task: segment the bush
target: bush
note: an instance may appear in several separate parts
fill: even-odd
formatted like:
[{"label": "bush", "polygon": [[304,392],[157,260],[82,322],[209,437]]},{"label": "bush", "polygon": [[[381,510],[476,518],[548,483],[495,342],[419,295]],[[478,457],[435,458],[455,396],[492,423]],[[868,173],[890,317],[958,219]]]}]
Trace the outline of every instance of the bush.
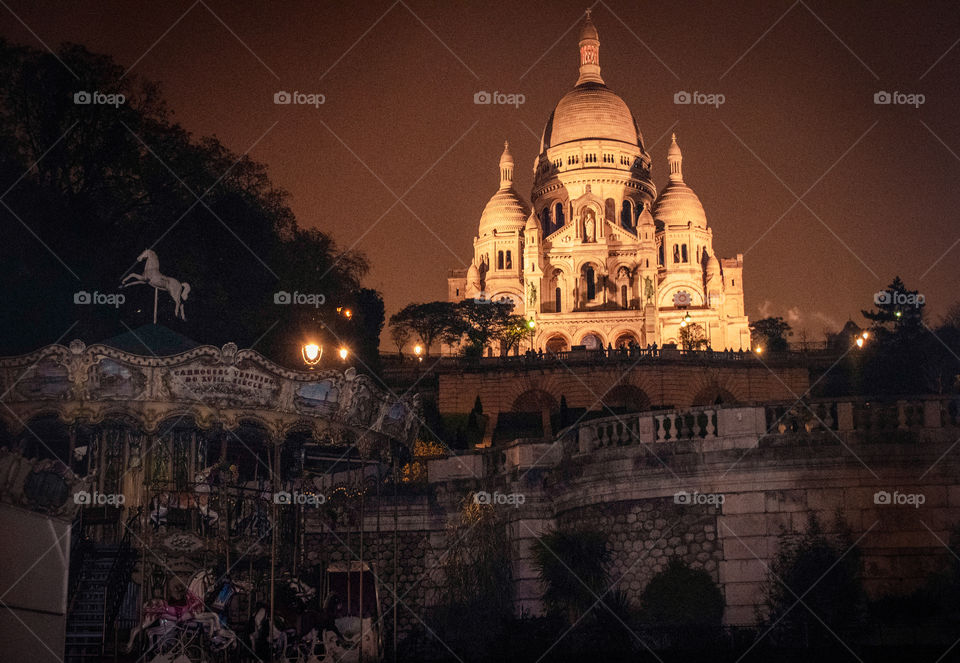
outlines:
[{"label": "bush", "polygon": [[816,516],[810,514],[806,533],[781,535],[779,550],[772,566],[766,585],[767,604],[769,611],[767,621],[781,643],[790,646],[827,647],[836,644],[835,637],[863,625],[866,612],[866,598],[861,579],[861,558],[859,550],[852,543],[849,530],[838,514],[832,535],[825,532]]}]

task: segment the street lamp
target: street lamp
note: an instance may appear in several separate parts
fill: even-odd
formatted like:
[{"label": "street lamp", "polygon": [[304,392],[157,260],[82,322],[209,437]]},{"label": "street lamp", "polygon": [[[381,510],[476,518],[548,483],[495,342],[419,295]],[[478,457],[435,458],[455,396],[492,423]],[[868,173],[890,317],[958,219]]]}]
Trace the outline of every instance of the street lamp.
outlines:
[{"label": "street lamp", "polygon": [[690,322],[691,321],[691,317],[689,313],[686,313],[683,319],[680,324],[680,328],[685,328]]},{"label": "street lamp", "polygon": [[422,354],[423,350],[422,346],[418,344],[414,347],[414,352],[418,360],[418,361],[422,361]]},{"label": "street lamp", "polygon": [[322,348],[320,345],[313,343],[307,343],[302,346],[301,353],[303,360],[311,368],[320,362],[322,355]]},{"label": "street lamp", "polygon": [[347,348],[345,347],[341,347],[338,352],[341,360],[344,361],[347,359],[349,352]]},{"label": "street lamp", "polygon": [[763,353],[764,349],[762,346],[757,346],[755,350],[755,353],[759,355]]}]

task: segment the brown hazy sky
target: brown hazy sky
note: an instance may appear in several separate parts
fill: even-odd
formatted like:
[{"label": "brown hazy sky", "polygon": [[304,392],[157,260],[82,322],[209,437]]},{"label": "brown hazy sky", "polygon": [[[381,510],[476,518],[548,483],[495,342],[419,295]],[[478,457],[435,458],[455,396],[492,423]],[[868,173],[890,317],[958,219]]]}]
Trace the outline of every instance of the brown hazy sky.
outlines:
[{"label": "brown hazy sky", "polygon": [[[373,265],[366,283],[383,291],[389,315],[410,301],[444,298],[447,269],[467,266],[482,207],[498,186],[497,161],[505,138],[513,145],[519,191],[528,198],[540,133],[553,106],[576,81],[576,34],[586,2],[250,2],[215,0],[172,2],[3,0],[0,4],[0,36],[27,45],[79,42],[162,84],[180,123],[196,134],[216,134],[229,148],[268,164],[273,181],[292,193],[292,206],[302,224],[330,232],[341,246],[363,249]],[[600,2],[593,5],[604,79],[632,108],[654,161],[656,186],[666,183],[666,149],[673,129],[683,150],[685,179],[703,201],[719,256],[744,253],[747,314],[784,315],[812,336],[872,305],[872,296],[897,274],[925,295],[933,323],[959,296],[956,276],[960,262],[960,227],[960,90],[960,7],[955,3],[785,1],[781,2],[666,3]],[[524,94],[526,102],[520,107],[474,105],[473,94],[481,90]],[[274,105],[277,90],[324,94],[321,108]],[[678,90],[724,94],[722,107],[674,105]],[[923,106],[874,105],[878,90],[924,94]],[[225,251],[243,250],[224,236]]]}]

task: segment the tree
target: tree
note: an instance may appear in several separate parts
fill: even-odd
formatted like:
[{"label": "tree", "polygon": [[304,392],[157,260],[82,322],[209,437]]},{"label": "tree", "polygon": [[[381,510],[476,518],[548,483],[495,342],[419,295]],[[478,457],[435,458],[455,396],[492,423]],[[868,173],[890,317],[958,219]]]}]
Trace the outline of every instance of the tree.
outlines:
[{"label": "tree", "polygon": [[390,328],[407,329],[416,334],[423,345],[425,353],[429,356],[430,348],[436,341],[451,342],[454,338],[459,338],[461,326],[456,304],[448,302],[436,301],[419,304],[409,304],[390,318]]},{"label": "tree", "polygon": [[697,323],[689,323],[680,329],[679,335],[682,348],[686,350],[700,350],[707,346],[707,341],[705,332],[702,326]]},{"label": "tree", "polygon": [[[811,514],[808,519],[807,530],[801,534],[791,533],[781,535],[778,550],[765,585],[766,602],[769,609],[767,621],[787,635],[810,646],[825,646],[835,642],[833,633],[841,634],[860,624],[866,610],[866,598],[860,575],[860,550],[853,545],[849,530],[838,515],[835,520],[833,533],[826,533],[815,514]],[[803,605],[797,605],[797,597],[803,597]]]},{"label": "tree", "polygon": [[787,349],[786,335],[791,329],[789,323],[785,322],[781,316],[760,319],[750,323],[751,337],[751,342],[755,348],[760,347],[773,351],[783,351]]},{"label": "tree", "polygon": [[535,330],[527,319],[523,316],[516,314],[511,314],[503,322],[499,336],[502,354],[508,355],[514,347],[521,349],[525,341],[533,338]]},{"label": "tree", "polygon": [[[158,85],[130,74],[110,58],[68,43],[52,53],[0,42],[0,190],[6,191],[0,213],[4,240],[0,245],[0,278],[6,315],[0,316],[0,354],[16,354],[56,340],[65,333],[94,342],[152,321],[153,294],[147,286],[124,289],[125,303],[119,307],[77,305],[74,292],[117,293],[124,274],[139,269],[133,261],[146,247],[157,251],[161,272],[191,284],[185,321],[173,318],[171,301],[161,298],[158,321],[197,341],[219,345],[231,340],[295,366],[304,336],[322,336],[339,302],[353,302],[368,267],[361,253],[341,251],[325,232],[300,228],[288,204],[288,194],[270,181],[265,166],[234,152],[212,137],[195,138],[174,122]],[[78,89],[125,96],[118,105],[73,103]],[[281,292],[323,295],[322,306],[284,304],[274,297]],[[373,324],[359,345],[376,345]]]},{"label": "tree", "polygon": [[392,340],[396,346],[398,354],[402,354],[404,348],[412,335],[412,331],[408,325],[404,324],[393,324],[393,320],[391,317],[390,334]]},{"label": "tree", "polygon": [[875,309],[861,311],[862,315],[867,319],[873,322],[873,328],[876,333],[883,334],[890,333],[902,337],[915,337],[923,326],[923,309],[925,305],[925,297],[916,290],[908,290],[898,275],[893,280],[886,290],[878,291],[874,296]]},{"label": "tree", "polygon": [[510,302],[479,302],[469,299],[456,304],[456,310],[462,336],[466,336],[467,344],[465,350],[466,354],[478,356],[482,355],[484,348],[488,347],[493,340],[502,340],[506,331],[517,324],[511,316],[514,304]]}]

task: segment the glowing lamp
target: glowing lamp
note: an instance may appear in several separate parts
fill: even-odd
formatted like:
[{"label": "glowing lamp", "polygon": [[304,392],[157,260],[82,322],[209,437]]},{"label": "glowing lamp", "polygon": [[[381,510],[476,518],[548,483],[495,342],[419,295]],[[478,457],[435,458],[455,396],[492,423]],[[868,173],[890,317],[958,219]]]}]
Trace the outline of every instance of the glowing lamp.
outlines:
[{"label": "glowing lamp", "polygon": [[762,346],[758,346],[755,350],[756,354],[762,354],[764,350]]},{"label": "glowing lamp", "polygon": [[345,347],[341,347],[338,352],[341,360],[346,360],[348,356],[349,352],[347,348]]},{"label": "glowing lamp", "polygon": [[418,345],[416,345],[414,349],[414,351],[415,355],[419,356],[422,354],[423,350],[422,346]]},{"label": "glowing lamp", "polygon": [[312,367],[318,363],[322,356],[322,347],[314,343],[307,343],[302,346],[301,351],[303,360],[307,365]]},{"label": "glowing lamp", "polygon": [[864,344],[864,338],[862,337],[858,337],[855,342],[858,348],[862,348]]}]

